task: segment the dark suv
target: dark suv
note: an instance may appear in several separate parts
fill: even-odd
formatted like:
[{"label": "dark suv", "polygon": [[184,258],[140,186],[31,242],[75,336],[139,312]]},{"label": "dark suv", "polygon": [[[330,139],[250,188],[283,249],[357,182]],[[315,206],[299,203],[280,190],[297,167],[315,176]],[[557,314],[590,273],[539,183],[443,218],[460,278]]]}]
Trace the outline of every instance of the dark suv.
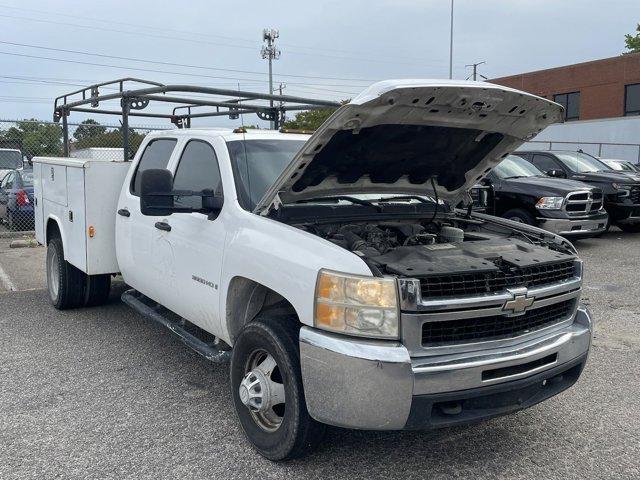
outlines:
[{"label": "dark suv", "polygon": [[593,237],[605,231],[609,218],[603,207],[603,195],[600,189],[584,183],[565,179],[553,178],[546,175],[532,164],[518,156],[510,155],[494,168],[481,183],[471,191],[475,205],[484,205],[486,213],[539,227],[563,236],[577,238]]},{"label": "dark suv", "polygon": [[557,178],[566,178],[583,182],[600,188],[604,194],[604,206],[609,215],[610,224],[614,224],[626,232],[640,232],[640,175],[635,175],[615,171],[593,156],[581,152],[552,150],[554,151],[519,151],[515,153],[533,164],[548,175]]}]

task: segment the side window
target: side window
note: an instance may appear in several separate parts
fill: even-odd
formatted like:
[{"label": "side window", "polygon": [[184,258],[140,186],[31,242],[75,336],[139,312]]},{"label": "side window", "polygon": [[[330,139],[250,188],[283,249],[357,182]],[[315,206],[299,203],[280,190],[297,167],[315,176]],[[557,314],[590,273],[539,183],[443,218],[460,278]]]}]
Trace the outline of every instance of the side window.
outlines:
[{"label": "side window", "polygon": [[[193,140],[188,142],[183,151],[174,178],[174,182],[173,186],[174,190],[184,190],[201,191],[205,189],[212,189],[216,195],[222,195],[222,185],[218,162],[213,148],[209,143],[198,140]],[[187,207],[198,209],[202,208],[201,198],[197,197],[175,197],[175,206]]]},{"label": "side window", "polygon": [[176,139],[158,139],[152,141],[146,146],[133,177],[131,185],[131,193],[136,196],[140,196],[140,184],[142,171],[149,169],[162,169],[167,167],[170,158],[176,144]]},{"label": "side window", "polygon": [[4,188],[10,190],[8,189],[12,189],[14,184],[14,179],[15,173],[9,173],[5,179],[5,184]]},{"label": "side window", "polygon": [[546,173],[551,170],[557,170],[561,169],[557,163],[549,156],[545,155],[534,154],[531,161],[536,167]]}]

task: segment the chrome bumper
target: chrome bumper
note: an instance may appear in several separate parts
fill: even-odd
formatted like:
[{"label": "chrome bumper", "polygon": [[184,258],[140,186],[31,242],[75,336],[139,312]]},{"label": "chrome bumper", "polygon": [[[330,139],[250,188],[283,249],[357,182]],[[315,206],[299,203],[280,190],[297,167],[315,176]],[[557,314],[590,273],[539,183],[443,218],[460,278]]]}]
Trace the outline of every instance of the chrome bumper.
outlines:
[{"label": "chrome bumper", "polygon": [[[307,405],[310,415],[321,422],[342,427],[372,430],[392,430],[461,423],[460,419],[472,421],[518,410],[543,400],[569,387],[577,377],[559,382],[563,372],[576,367],[578,376],[590,347],[593,327],[589,312],[582,305],[577,311],[574,322],[564,328],[519,344],[478,351],[412,358],[405,346],[397,342],[366,340],[331,334],[304,326],[300,332],[301,367]],[[497,405],[505,402],[499,399],[501,394],[515,398],[514,404],[474,411],[474,415],[467,415],[463,400],[484,398]],[[461,412],[452,411],[449,417],[436,421],[433,405],[439,395],[449,404],[452,397],[461,407]],[[530,402],[522,401],[520,390],[514,392],[515,385],[526,390]],[[430,408],[420,408],[427,398]],[[547,380],[554,385],[555,390],[547,386]]]},{"label": "chrome bumper", "polygon": [[538,225],[545,230],[562,236],[591,234],[594,235],[605,231],[607,222],[607,215],[606,213],[595,218],[578,218],[564,219],[540,217],[537,218]]}]

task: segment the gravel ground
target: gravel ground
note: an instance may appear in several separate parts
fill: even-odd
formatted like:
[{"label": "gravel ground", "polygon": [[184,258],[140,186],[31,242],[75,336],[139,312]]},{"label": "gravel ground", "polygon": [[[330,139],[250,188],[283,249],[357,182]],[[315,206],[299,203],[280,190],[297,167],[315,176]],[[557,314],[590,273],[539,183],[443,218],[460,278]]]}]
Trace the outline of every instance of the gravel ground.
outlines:
[{"label": "gravel ground", "polygon": [[[592,354],[578,385],[562,394],[527,411],[475,425],[428,432],[360,432],[331,428],[321,449],[308,458],[278,465],[264,460],[247,445],[237,423],[230,398],[227,366],[214,366],[190,351],[166,331],[131,311],[118,300],[119,288],[105,307],[60,313],[49,306],[42,284],[42,249],[26,249],[18,254],[0,246],[0,263],[19,291],[0,293],[0,479],[55,478],[367,478],[546,478],[640,478],[640,286],[640,236],[614,231],[605,237],[576,243],[586,263],[585,297],[598,323]],[[29,270],[38,278],[22,279]]]}]

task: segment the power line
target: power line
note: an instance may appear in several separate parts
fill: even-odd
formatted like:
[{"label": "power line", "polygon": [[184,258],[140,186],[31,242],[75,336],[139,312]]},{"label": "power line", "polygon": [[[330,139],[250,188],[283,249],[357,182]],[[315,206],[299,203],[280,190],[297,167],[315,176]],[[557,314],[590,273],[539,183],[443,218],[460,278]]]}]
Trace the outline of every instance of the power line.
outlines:
[{"label": "power line", "polygon": [[[257,75],[264,75],[264,72],[248,70],[233,69],[190,64],[186,64],[171,62],[113,55],[99,53],[59,48],[45,46],[41,45],[20,43],[0,40],[0,44],[16,46],[51,51],[89,56],[138,62],[154,64],[217,71],[252,74]],[[322,77],[317,76],[281,73],[276,75],[282,77],[335,80],[367,82],[376,80],[357,78],[331,77],[324,76]]]},{"label": "power line", "polygon": [[[12,15],[0,14],[0,18],[7,18],[37,22],[56,25],[62,25],[85,29],[105,31],[130,35],[166,39],[173,41],[181,41],[199,44],[206,44],[213,45],[217,47],[223,46],[231,48],[236,48],[248,50],[253,50],[254,47],[249,46],[203,40],[201,39],[192,39],[181,37],[172,37],[165,35],[156,34],[137,31],[135,32],[91,25],[83,25],[74,23],[32,18]],[[396,64],[402,64],[415,66],[415,61],[411,62],[400,62],[392,60],[382,60],[379,58],[375,59],[358,56],[359,57],[340,56],[327,54],[319,52],[313,53],[297,52],[293,50],[288,50],[288,54],[330,58],[363,62],[368,63],[380,63],[385,64],[389,63]],[[428,61],[419,60],[428,63]]]},{"label": "power line", "polygon": [[[162,27],[155,27],[147,25],[116,21],[109,19],[107,20],[95,17],[82,16],[59,12],[16,7],[5,5],[0,5],[0,8],[46,15],[53,15],[83,20],[96,21],[104,23],[120,25],[136,28],[143,28],[149,30],[154,30],[164,32],[176,32],[176,33],[228,40],[249,43],[255,46],[255,41],[245,38],[225,36],[188,30],[180,30],[172,28]],[[320,47],[307,45],[302,45],[280,44],[286,48],[313,50],[312,55],[316,55]],[[402,58],[413,61],[442,65],[442,62],[434,62],[425,58],[413,57],[394,55],[393,59]],[[360,55],[362,53],[341,49],[334,49],[323,46],[321,48],[325,51]],[[378,58],[386,58],[382,56]],[[128,32],[133,34],[134,32]]]},{"label": "power line", "polygon": [[[121,69],[124,70],[133,70],[154,73],[159,73],[172,75],[192,77],[231,80],[241,81],[250,80],[258,82],[259,80],[240,77],[235,77],[217,76],[184,72],[169,71],[128,66],[107,64],[94,62],[88,62],[76,60],[48,57],[42,56],[0,51],[0,55],[4,55],[43,60],[75,64],[95,66]],[[331,84],[318,83],[318,85],[329,86],[355,86],[357,85]],[[262,83],[267,83],[267,81],[263,81]],[[359,85],[365,87],[368,85]],[[289,82],[293,84],[295,82]]]}]

